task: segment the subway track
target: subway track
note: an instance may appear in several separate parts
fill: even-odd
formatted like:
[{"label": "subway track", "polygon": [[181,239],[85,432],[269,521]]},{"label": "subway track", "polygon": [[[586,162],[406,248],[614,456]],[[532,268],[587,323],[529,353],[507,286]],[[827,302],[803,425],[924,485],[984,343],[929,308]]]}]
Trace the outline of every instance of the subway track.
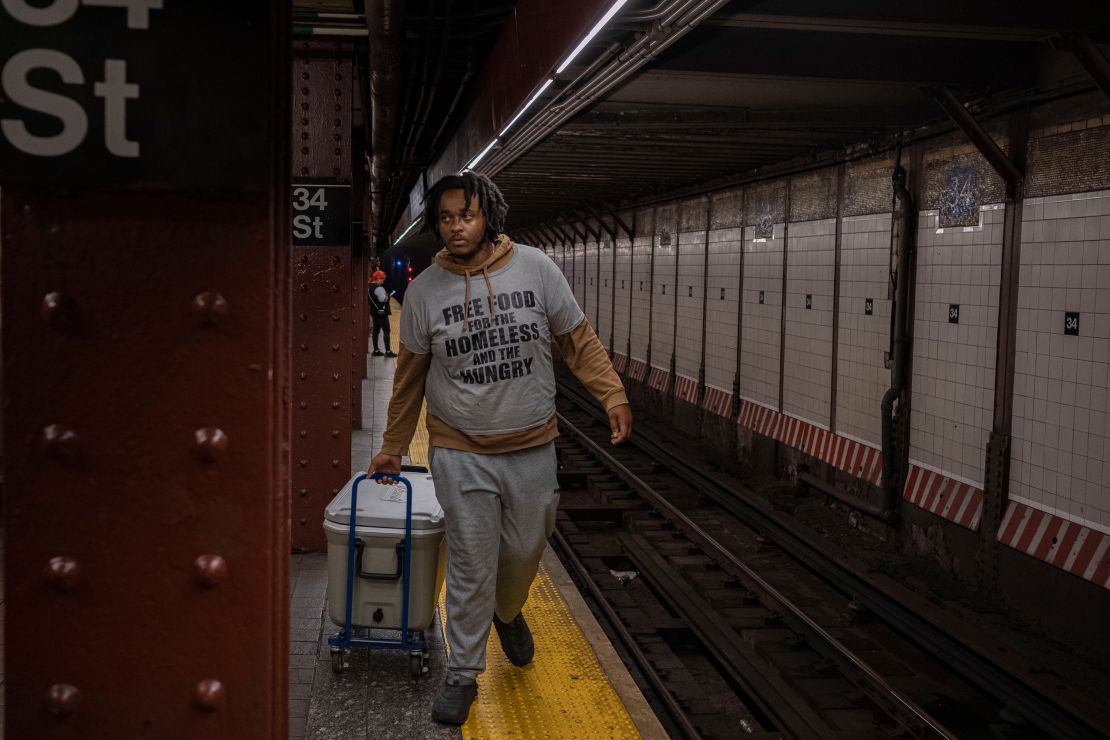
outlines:
[{"label": "subway track", "polygon": [[558,407],[563,435],[558,442],[562,497],[555,541],[561,554],[613,634],[665,725],[674,737],[911,738],[994,738],[1101,737],[1042,697],[1032,697],[989,666],[970,666],[976,659],[916,625],[903,622],[895,606],[882,603],[876,594],[845,586],[850,577],[813,564],[815,552],[798,557],[805,544],[744,511],[734,493],[699,471],[689,470],[639,430],[632,443],[612,448],[606,419],[571,388],[561,386]]}]

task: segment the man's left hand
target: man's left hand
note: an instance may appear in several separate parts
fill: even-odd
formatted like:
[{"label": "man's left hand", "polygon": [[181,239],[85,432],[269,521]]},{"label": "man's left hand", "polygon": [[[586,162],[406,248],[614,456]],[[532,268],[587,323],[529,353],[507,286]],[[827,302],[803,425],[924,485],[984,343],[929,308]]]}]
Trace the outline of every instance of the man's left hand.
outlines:
[{"label": "man's left hand", "polygon": [[608,412],[611,428],[611,443],[615,445],[622,443],[630,437],[632,429],[632,424],[633,418],[630,404],[621,404],[610,409]]}]

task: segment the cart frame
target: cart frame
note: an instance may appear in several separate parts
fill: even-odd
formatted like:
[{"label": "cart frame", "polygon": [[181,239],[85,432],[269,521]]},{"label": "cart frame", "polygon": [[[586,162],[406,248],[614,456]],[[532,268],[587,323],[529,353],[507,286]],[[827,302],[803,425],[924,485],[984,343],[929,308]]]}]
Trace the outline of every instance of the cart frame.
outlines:
[{"label": "cart frame", "polygon": [[[409,629],[410,583],[410,572],[412,548],[412,518],[413,488],[408,479],[398,474],[375,473],[371,475],[361,474],[352,481],[350,517],[348,534],[347,573],[345,588],[345,616],[343,625],[338,633],[328,638],[331,654],[332,669],[339,674],[347,667],[347,655],[355,648],[407,651],[410,657],[410,673],[417,678],[425,672],[428,654],[423,631]],[[357,500],[359,484],[368,479],[373,480],[386,478],[405,484],[406,491],[405,533],[403,543],[401,578],[402,584],[402,615],[399,639],[354,636],[352,623],[354,579],[356,570]],[[424,468],[405,466],[401,470],[415,470],[427,472]]]}]

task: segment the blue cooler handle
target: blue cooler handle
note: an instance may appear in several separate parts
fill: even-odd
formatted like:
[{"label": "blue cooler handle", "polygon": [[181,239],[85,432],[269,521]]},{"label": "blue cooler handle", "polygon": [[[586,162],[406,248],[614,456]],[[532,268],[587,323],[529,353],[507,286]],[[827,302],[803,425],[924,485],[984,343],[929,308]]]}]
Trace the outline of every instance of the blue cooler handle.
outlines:
[{"label": "blue cooler handle", "polygon": [[345,620],[343,630],[343,639],[349,638],[352,628],[351,622],[353,607],[353,590],[355,570],[357,511],[357,497],[359,484],[368,477],[374,481],[387,477],[406,486],[405,538],[399,544],[403,546],[402,585],[402,618],[401,637],[402,643],[407,643],[409,632],[410,568],[411,564],[412,520],[413,487],[406,478],[396,474],[375,473],[371,475],[362,474],[356,477],[352,484],[350,519],[348,542],[348,559],[345,610]]}]

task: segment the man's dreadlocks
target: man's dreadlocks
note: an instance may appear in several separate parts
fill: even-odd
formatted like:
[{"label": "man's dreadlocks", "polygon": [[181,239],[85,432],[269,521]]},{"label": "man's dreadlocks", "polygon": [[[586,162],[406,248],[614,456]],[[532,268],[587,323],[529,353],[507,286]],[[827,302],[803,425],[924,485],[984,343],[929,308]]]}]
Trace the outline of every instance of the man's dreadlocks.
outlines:
[{"label": "man's dreadlocks", "polygon": [[463,190],[465,202],[469,204],[473,196],[477,195],[479,205],[484,215],[486,223],[486,238],[491,242],[495,242],[504,229],[508,206],[500,190],[488,176],[468,170],[460,175],[449,175],[442,178],[425,194],[425,202],[422,231],[431,231],[438,241],[442,241],[438,228],[440,199],[445,191],[457,189]]}]

